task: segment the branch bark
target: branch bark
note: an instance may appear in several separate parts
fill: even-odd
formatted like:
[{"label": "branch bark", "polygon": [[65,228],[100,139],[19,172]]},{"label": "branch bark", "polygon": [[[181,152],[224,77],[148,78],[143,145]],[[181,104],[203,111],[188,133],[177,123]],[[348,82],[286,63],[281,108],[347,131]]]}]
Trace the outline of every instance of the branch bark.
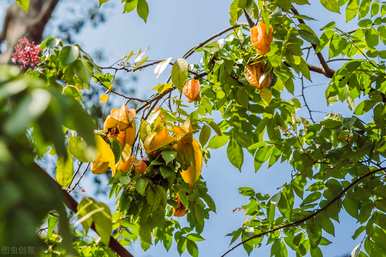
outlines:
[{"label": "branch bark", "polygon": [[[46,172],[39,168],[38,170],[42,172],[44,176],[45,176],[51,180],[53,185],[54,185],[62,192],[64,199],[64,203],[71,211],[75,213],[77,212],[78,204],[76,200],[66,191],[62,189],[60,185],[47,173]],[[131,253],[126,250],[114,237],[110,236],[109,247],[114,252],[121,257],[134,257]],[[96,229],[94,224],[93,223],[91,227],[97,234]]]},{"label": "branch bark", "polygon": [[[323,69],[323,74],[327,75],[325,76],[330,78],[333,76],[334,72],[328,65],[322,54],[317,50],[317,46],[315,44],[311,44]],[[296,8],[292,7],[291,10],[294,14],[298,16],[297,20],[298,20],[299,23],[304,24],[305,24],[305,21],[301,18],[299,18],[299,13]],[[319,71],[314,70],[317,72]],[[320,73],[322,72],[318,72]],[[310,69],[311,71],[311,68]]]},{"label": "branch bark", "polygon": [[9,62],[14,46],[19,39],[24,36],[35,42],[40,42],[45,28],[51,17],[59,1],[60,0],[30,0],[30,9],[28,13],[23,12],[16,4],[11,5],[7,10],[3,25],[2,31],[0,33],[0,43],[4,42],[8,48],[0,55],[0,63],[5,63]]},{"label": "branch bark", "polygon": [[255,239],[282,229],[293,227],[303,223],[306,221],[311,219],[315,217],[325,210],[345,195],[345,193],[351,189],[353,187],[364,179],[378,172],[382,171],[386,172],[386,167],[380,167],[380,168],[370,171],[359,177],[353,181],[323,207],[319,209],[307,216],[291,223],[283,224],[279,226],[273,228],[267,231],[262,232],[250,237],[245,240],[242,241],[231,248],[223,254],[222,253],[221,257],[224,257],[231,252],[240,246],[251,240]]}]

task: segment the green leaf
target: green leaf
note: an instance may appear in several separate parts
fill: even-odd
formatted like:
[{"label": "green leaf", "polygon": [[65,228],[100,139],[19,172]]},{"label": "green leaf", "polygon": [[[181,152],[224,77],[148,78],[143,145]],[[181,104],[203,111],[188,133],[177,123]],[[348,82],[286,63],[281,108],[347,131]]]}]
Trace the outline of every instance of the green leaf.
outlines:
[{"label": "green leaf", "polygon": [[128,13],[136,9],[137,8],[138,0],[125,0],[124,3],[123,11],[124,13]]},{"label": "green leaf", "polygon": [[80,161],[83,162],[89,162],[94,160],[95,158],[96,152],[94,147],[88,146],[84,139],[78,136],[74,136],[69,138],[68,145],[68,149],[70,153]]},{"label": "green leaf", "polygon": [[250,0],[239,0],[239,6],[241,9],[245,9],[249,7],[252,3],[254,1]]},{"label": "green leaf", "polygon": [[260,90],[260,95],[265,105],[269,105],[272,99],[272,91],[268,88],[262,88],[264,89]]},{"label": "green leaf", "polygon": [[98,0],[99,2],[99,6],[101,6],[109,1],[110,0]]},{"label": "green leaf", "polygon": [[185,251],[187,243],[187,239],[185,238],[180,238],[177,242],[177,248],[178,252],[180,255]]},{"label": "green leaf", "polygon": [[319,247],[311,247],[310,251],[311,255],[311,257],[323,257],[323,255]]},{"label": "green leaf", "polygon": [[67,65],[68,65],[74,62],[79,58],[80,52],[79,47],[75,45],[71,45],[69,46],[65,46],[61,51],[59,57],[62,64]]},{"label": "green leaf", "polygon": [[320,215],[319,220],[320,224],[325,231],[333,236],[335,236],[335,230],[334,225],[330,219],[325,215]]},{"label": "green leaf", "polygon": [[236,24],[236,23],[238,19],[240,14],[239,1],[240,0],[233,0],[231,4],[229,9],[230,23],[232,25]]},{"label": "green leaf", "polygon": [[52,100],[47,110],[41,115],[37,121],[39,129],[43,138],[45,142],[52,143],[55,148],[55,152],[60,156],[66,156],[67,152],[65,144],[65,136],[63,131],[63,127],[59,118],[62,114],[60,111],[60,107]]},{"label": "green leaf", "polygon": [[322,237],[322,230],[320,225],[313,220],[306,224],[307,227],[306,228],[308,236],[310,240],[310,244],[312,248],[317,247]]},{"label": "green leaf", "polygon": [[78,59],[70,65],[73,67],[74,72],[81,81],[84,84],[82,85],[87,87],[89,86],[89,82],[91,78],[91,72],[89,68],[88,63],[82,59]]},{"label": "green leaf", "polygon": [[112,140],[110,140],[110,146],[112,151],[114,155],[114,159],[117,160],[119,160],[121,156],[122,151],[121,146],[118,140],[114,139]]},{"label": "green leaf", "polygon": [[78,88],[72,85],[67,85],[63,87],[62,93],[67,96],[72,97],[78,101],[80,101],[82,98],[82,96]]},{"label": "green leaf", "polygon": [[374,48],[378,45],[379,41],[379,35],[376,29],[370,28],[372,29],[369,29],[365,30],[365,39],[367,44],[370,48]]},{"label": "green leaf", "polygon": [[350,0],[346,8],[346,12],[345,14],[346,18],[346,22],[347,22],[353,19],[357,16],[359,8],[359,0]]},{"label": "green leaf", "polygon": [[[94,129],[96,128],[94,120],[91,117],[82,107],[77,101],[70,97],[64,96],[60,95],[62,96],[58,96],[59,104],[62,109],[64,120],[63,125],[70,129],[77,131],[79,134],[86,142],[90,146],[95,146],[95,138]],[[70,113],[72,115],[65,115]]]},{"label": "green leaf", "polygon": [[373,16],[377,15],[380,10],[380,4],[377,2],[373,2],[371,6],[371,16]]},{"label": "green leaf", "polygon": [[219,148],[223,146],[228,142],[229,138],[228,136],[224,135],[221,136],[217,135],[213,137],[212,137],[210,141],[209,142],[208,147],[211,148],[215,149]]},{"label": "green leaf", "polygon": [[320,199],[321,195],[321,193],[319,192],[314,192],[312,193],[305,198],[302,203],[301,206],[303,206],[310,203],[314,202]]},{"label": "green leaf", "polygon": [[278,6],[279,6],[283,9],[287,11],[291,8],[291,1],[289,0],[278,0],[277,2]]},{"label": "green leaf", "polygon": [[25,80],[19,79],[20,80],[13,81],[9,83],[3,84],[1,85],[0,90],[0,100],[2,100],[10,96],[18,94],[25,90],[28,86],[27,82]]},{"label": "green leaf", "polygon": [[168,168],[161,166],[160,169],[161,176],[164,178],[166,178],[166,179],[175,177],[175,172],[174,172]]},{"label": "green leaf", "polygon": [[186,81],[188,77],[188,64],[186,60],[182,58],[178,58],[172,68],[172,81],[175,86],[179,89],[181,90],[185,84]]},{"label": "green leaf", "polygon": [[357,228],[352,236],[353,241],[354,240],[357,239],[359,235],[363,233],[366,229],[366,228],[365,226],[361,226]]},{"label": "green leaf", "polygon": [[144,21],[146,23],[148,18],[149,12],[149,8],[148,4],[146,0],[138,0],[137,8],[137,12],[138,14]]},{"label": "green leaf", "polygon": [[228,144],[227,151],[227,155],[229,160],[234,166],[240,170],[241,170],[242,165],[244,160],[243,152],[242,148],[239,143],[238,143],[233,139],[232,138]]},{"label": "green leaf", "polygon": [[280,257],[286,257],[288,256],[288,252],[287,248],[282,241],[276,239],[272,245],[271,250],[271,256]]},{"label": "green leaf", "polygon": [[213,199],[212,199],[210,195],[206,194],[202,196],[203,199],[207,205],[209,209],[213,211],[214,212],[216,212],[216,205]]},{"label": "green leaf", "polygon": [[47,221],[47,237],[49,238],[51,237],[53,233],[55,228],[56,228],[58,222],[58,218],[54,213],[50,213],[48,216]]},{"label": "green leaf", "polygon": [[16,2],[21,9],[25,12],[28,12],[30,7],[30,0],[16,0]]},{"label": "green leaf", "polygon": [[4,129],[6,133],[13,136],[21,133],[30,126],[32,121],[39,117],[47,108],[51,100],[51,96],[49,92],[45,90],[41,89],[33,89],[30,93],[24,97],[16,107],[12,115],[5,121],[4,125]]},{"label": "green leaf", "polygon": [[236,101],[245,108],[248,108],[249,102],[249,98],[247,90],[243,87],[239,87],[236,94]]},{"label": "green leaf", "polygon": [[172,245],[173,241],[173,240],[172,236],[171,236],[166,233],[163,236],[163,240],[162,240],[164,247],[167,251],[169,251]]},{"label": "green leaf", "polygon": [[189,253],[192,257],[198,257],[198,248],[195,242],[190,240],[187,240],[187,249]]},{"label": "green leaf", "polygon": [[87,232],[91,226],[92,222],[92,214],[90,215],[93,211],[95,207],[94,205],[94,201],[92,198],[88,197],[87,197],[83,199],[82,199],[80,203],[78,204],[77,209],[77,216],[83,227],[84,231],[85,230],[86,234]]},{"label": "green leaf", "polygon": [[343,199],[343,205],[348,214],[355,218],[358,218],[358,214],[359,204],[358,202],[348,197],[345,197],[344,201]]},{"label": "green leaf", "polygon": [[321,4],[327,9],[333,12],[340,13],[340,11],[339,0],[320,0]]},{"label": "green leaf", "polygon": [[302,38],[311,43],[317,45],[319,45],[319,39],[315,32],[308,26],[305,24],[299,24],[299,29],[300,27],[299,33]]},{"label": "green leaf", "polygon": [[189,234],[187,237],[188,239],[193,241],[196,242],[203,241],[205,240],[201,235],[197,234]]},{"label": "green leaf", "polygon": [[258,149],[255,154],[255,160],[261,163],[262,163],[266,162],[269,158],[271,153],[272,153],[273,147],[271,146],[266,145]]},{"label": "green leaf", "polygon": [[362,0],[359,8],[359,18],[361,18],[365,17],[368,13],[370,9],[370,6],[371,0]]},{"label": "green leaf", "polygon": [[200,144],[203,146],[207,143],[209,139],[211,134],[211,130],[209,126],[208,125],[204,125],[201,130],[199,137]]},{"label": "green leaf", "polygon": [[177,152],[173,151],[162,151],[161,153],[162,157],[164,160],[166,164],[166,165],[170,163],[172,161],[177,157]]},{"label": "green leaf", "polygon": [[149,182],[148,180],[143,178],[139,178],[137,181],[136,186],[136,191],[143,196],[145,195],[146,189]]},{"label": "green leaf", "polygon": [[56,181],[64,188],[68,187],[70,184],[72,180],[73,172],[73,161],[72,156],[68,154],[67,158],[63,157],[59,157],[56,164]]},{"label": "green leaf", "polygon": [[96,231],[101,238],[101,242],[105,244],[105,245],[109,245],[109,242],[112,231],[112,220],[111,213],[109,207],[105,204],[101,202],[95,202],[96,208],[101,209],[101,211],[97,212],[93,215],[93,219],[95,226]]}]

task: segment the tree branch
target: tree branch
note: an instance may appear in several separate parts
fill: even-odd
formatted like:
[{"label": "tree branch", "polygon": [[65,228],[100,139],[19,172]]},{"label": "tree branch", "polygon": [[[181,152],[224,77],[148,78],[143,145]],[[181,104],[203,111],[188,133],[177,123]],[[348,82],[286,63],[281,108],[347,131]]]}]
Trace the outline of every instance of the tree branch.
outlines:
[{"label": "tree branch", "polygon": [[304,77],[302,76],[300,80],[301,80],[301,96],[303,100],[305,106],[309,114],[309,117],[312,122],[315,123],[315,120],[312,114],[312,111],[310,107],[306,98],[305,94],[304,90],[305,91],[304,81]]},{"label": "tree branch", "polygon": [[341,198],[348,191],[353,187],[364,179],[378,172],[382,171],[386,171],[386,167],[383,167],[370,171],[359,177],[353,181],[338,194],[324,206],[316,211],[305,217],[299,220],[289,223],[278,226],[271,229],[270,230],[259,233],[244,240],[237,244],[220,256],[224,257],[231,252],[240,246],[251,240],[255,239],[282,229],[293,227],[303,223],[306,221],[311,219],[315,217],[325,210]]},{"label": "tree branch", "polygon": [[254,23],[252,19],[245,9],[243,9],[243,12],[247,20],[249,26],[251,29],[254,25]]},{"label": "tree branch", "polygon": [[216,38],[232,30],[242,26],[246,24],[237,24],[233,26],[226,29],[210,37],[206,40],[202,42],[196,46],[188,50],[183,56],[183,58],[187,59],[188,58],[198,49],[204,46],[211,41]]},{"label": "tree branch", "polygon": [[[326,61],[321,53],[317,51],[317,47],[315,44],[311,44],[313,49],[314,49],[318,59],[322,66],[324,72],[321,74],[323,74],[330,78],[333,76],[334,72],[328,65]],[[304,24],[305,24],[305,21],[301,18],[299,18],[299,14],[300,15],[296,8],[292,7],[291,10],[294,14],[298,16],[297,19],[299,23]],[[310,69],[311,71],[311,68]]]},{"label": "tree branch", "polygon": [[330,72],[326,72],[323,68],[317,66],[311,65],[309,64],[308,66],[310,71],[312,71],[323,75],[327,77],[328,78],[332,78],[335,72],[334,70],[330,69],[329,68]]},{"label": "tree branch", "polygon": [[[61,186],[47,173],[42,169],[40,168],[37,170],[41,171],[42,175],[47,176],[45,177],[49,178],[53,185],[57,187],[62,193],[64,198],[64,202],[65,204],[72,212],[77,213],[78,204],[77,202],[67,191],[63,190]],[[109,245],[108,245],[111,250],[121,257],[134,257],[131,253],[126,250],[114,237],[110,236]],[[92,224],[91,228],[97,233],[96,229],[94,224]]]},{"label": "tree branch", "polygon": [[2,31],[0,33],[0,42],[5,41],[7,48],[0,56],[0,63],[7,63],[9,60],[13,51],[14,46],[19,39],[24,36],[35,42],[40,42],[46,25],[49,21],[59,1],[60,0],[31,0],[30,5],[30,9],[28,13],[24,13],[16,4],[11,5],[7,10],[3,25]]}]

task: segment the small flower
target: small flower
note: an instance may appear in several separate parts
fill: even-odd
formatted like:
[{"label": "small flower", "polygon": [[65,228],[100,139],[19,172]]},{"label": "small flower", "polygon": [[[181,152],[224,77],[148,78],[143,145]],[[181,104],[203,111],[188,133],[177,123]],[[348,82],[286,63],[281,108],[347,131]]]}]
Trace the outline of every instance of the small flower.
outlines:
[{"label": "small flower", "polygon": [[25,37],[24,37],[20,39],[19,39],[14,49],[14,51],[12,55],[12,62],[16,64],[21,66],[24,69],[33,68],[37,66],[40,62],[40,57],[39,57],[41,50],[39,46]]}]

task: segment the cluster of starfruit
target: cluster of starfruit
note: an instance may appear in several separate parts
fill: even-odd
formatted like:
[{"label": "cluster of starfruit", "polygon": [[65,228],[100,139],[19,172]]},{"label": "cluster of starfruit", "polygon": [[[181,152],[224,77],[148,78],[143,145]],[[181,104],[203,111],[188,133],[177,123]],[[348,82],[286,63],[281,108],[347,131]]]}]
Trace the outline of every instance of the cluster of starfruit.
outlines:
[{"label": "cluster of starfruit", "polygon": [[149,227],[159,227],[161,221],[170,216],[181,217],[187,215],[189,222],[195,226],[203,226],[203,220],[209,217],[209,211],[216,209],[208,193],[205,183],[200,179],[205,155],[200,144],[194,137],[194,129],[192,123],[188,120],[177,125],[175,119],[168,118],[168,113],[161,108],[151,112],[147,118],[140,121],[140,125],[136,127],[136,112],[124,105],[118,109],[112,109],[104,123],[103,130],[98,132],[97,139],[97,156],[91,168],[95,175],[112,171],[112,187],[111,192],[120,198],[118,209],[122,214],[133,219],[141,219],[140,223],[152,224]]}]

